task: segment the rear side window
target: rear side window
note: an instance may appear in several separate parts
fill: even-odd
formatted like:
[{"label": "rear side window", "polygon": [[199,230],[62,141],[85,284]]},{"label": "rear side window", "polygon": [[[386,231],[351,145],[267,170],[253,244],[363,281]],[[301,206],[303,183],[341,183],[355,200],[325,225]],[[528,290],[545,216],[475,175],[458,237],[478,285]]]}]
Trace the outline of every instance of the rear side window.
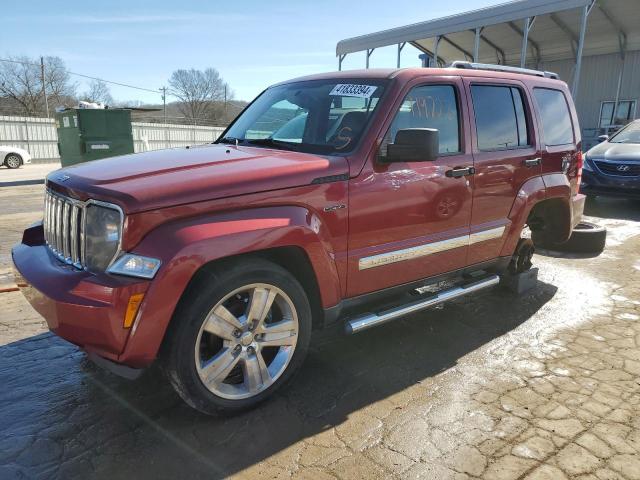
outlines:
[{"label": "rear side window", "polygon": [[572,144],[574,141],[572,124],[569,109],[563,92],[558,90],[542,88],[534,88],[534,95],[541,117],[544,143],[549,146]]},{"label": "rear side window", "polygon": [[522,94],[518,88],[507,86],[479,85],[472,85],[471,88],[476,124],[478,148],[485,151],[511,149],[526,146],[530,144],[525,112]]}]

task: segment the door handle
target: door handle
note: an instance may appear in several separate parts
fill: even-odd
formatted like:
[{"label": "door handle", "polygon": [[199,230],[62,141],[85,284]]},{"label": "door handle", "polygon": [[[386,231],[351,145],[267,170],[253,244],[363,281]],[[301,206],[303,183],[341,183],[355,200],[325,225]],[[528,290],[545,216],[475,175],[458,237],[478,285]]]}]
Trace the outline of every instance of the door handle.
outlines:
[{"label": "door handle", "polygon": [[541,165],[542,161],[542,160],[539,156],[538,158],[528,159],[527,158],[524,162],[525,167],[530,168],[532,167]]},{"label": "door handle", "polygon": [[452,169],[445,172],[445,176],[452,178],[457,178],[465,176],[472,175],[476,172],[474,167],[457,167]]}]

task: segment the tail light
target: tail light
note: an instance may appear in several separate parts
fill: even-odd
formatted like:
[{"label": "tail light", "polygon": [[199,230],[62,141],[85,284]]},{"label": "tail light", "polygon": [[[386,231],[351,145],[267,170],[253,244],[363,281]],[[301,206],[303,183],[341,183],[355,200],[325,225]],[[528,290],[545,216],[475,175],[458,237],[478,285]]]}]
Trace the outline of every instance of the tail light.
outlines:
[{"label": "tail light", "polygon": [[582,151],[578,151],[576,155],[576,168],[577,172],[576,181],[577,185],[576,186],[576,193],[578,193],[580,188],[582,176],[583,167],[584,163],[584,157]]}]

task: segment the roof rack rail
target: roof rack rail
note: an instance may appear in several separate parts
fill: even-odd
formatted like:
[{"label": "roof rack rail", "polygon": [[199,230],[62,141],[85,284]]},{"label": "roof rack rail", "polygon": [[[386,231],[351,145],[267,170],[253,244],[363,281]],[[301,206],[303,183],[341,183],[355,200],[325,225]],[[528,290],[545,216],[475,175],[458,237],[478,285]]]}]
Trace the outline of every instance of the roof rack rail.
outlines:
[{"label": "roof rack rail", "polygon": [[554,72],[544,71],[522,68],[503,65],[478,63],[463,61],[455,61],[451,63],[450,67],[455,68],[481,70],[498,71],[505,72],[525,74],[554,79],[558,79],[558,75]]}]

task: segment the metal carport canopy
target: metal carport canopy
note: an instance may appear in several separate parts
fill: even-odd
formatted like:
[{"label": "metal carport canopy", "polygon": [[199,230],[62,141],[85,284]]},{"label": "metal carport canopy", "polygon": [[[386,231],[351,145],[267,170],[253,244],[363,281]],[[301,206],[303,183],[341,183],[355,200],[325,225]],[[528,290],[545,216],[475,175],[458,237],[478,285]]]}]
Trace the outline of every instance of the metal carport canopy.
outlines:
[{"label": "metal carport canopy", "polygon": [[520,0],[464,13],[342,40],[337,44],[336,53],[341,62],[346,54],[362,51],[367,52],[367,60],[376,48],[398,44],[398,51],[407,43],[443,61],[464,59],[487,63],[521,64],[523,60],[530,65],[536,65],[542,60],[548,61],[572,58],[578,60],[582,33],[586,33],[587,41],[582,43],[585,55],[605,54],[640,48],[640,0]]}]

